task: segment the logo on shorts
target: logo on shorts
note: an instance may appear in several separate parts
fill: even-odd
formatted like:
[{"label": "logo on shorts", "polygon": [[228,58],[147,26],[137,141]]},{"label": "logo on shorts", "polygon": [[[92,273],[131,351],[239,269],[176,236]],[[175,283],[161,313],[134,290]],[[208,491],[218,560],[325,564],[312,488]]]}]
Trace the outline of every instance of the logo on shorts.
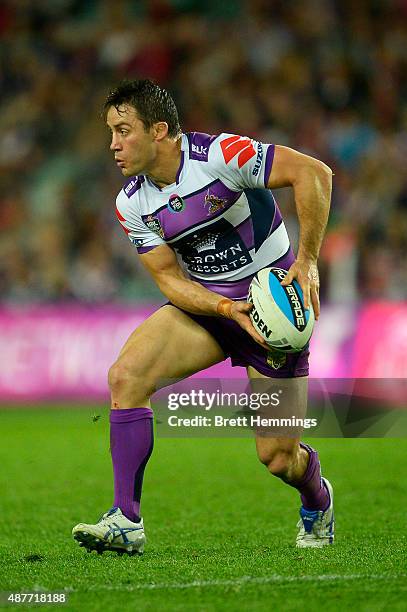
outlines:
[{"label": "logo on shorts", "polygon": [[286,363],[287,357],[286,353],[280,352],[282,351],[272,350],[272,349],[268,351],[267,356],[267,365],[268,365],[274,369],[277,370],[284,366]]},{"label": "logo on shorts", "polygon": [[169,199],[168,204],[167,202],[167,207],[170,212],[177,213],[182,212],[185,208],[185,203],[182,197],[176,194],[172,194]]},{"label": "logo on shorts", "polygon": [[148,229],[157,234],[162,238],[164,238],[164,233],[161,224],[160,220],[152,215],[148,215],[144,222]]}]

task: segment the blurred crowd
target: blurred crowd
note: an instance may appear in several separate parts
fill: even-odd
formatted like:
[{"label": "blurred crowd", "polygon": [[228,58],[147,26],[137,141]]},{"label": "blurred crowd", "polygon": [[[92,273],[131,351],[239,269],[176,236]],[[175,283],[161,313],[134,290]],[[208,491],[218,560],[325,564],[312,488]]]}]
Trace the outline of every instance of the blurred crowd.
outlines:
[{"label": "blurred crowd", "polygon": [[[147,279],[134,250],[114,218],[114,199],[124,181],[109,152],[109,133],[99,114],[106,94],[122,78],[151,77],[170,90],[177,104],[184,131],[233,132],[292,147],[326,161],[335,172],[331,219],[319,261],[324,301],[353,303],[363,299],[407,299],[407,114],[407,0],[224,0],[34,0],[1,0],[0,9],[0,294],[2,303],[82,301],[90,303],[153,300],[159,296]],[[297,233],[295,210],[291,189],[275,192],[294,243]]]}]

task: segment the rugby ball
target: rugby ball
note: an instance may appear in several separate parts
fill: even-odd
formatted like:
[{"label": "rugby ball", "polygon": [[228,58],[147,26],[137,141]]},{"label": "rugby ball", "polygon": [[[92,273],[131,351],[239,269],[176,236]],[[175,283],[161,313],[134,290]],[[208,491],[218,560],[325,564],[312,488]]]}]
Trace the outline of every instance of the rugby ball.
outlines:
[{"label": "rugby ball", "polygon": [[270,347],[284,352],[293,353],[301,351],[309,342],[313,329],[315,319],[312,304],[309,309],[304,309],[303,293],[299,284],[295,279],[292,284],[284,286],[280,284],[288,272],[282,268],[268,267],[259,271],[252,280],[249,291],[248,301],[254,305],[249,315],[253,325],[258,332]]}]

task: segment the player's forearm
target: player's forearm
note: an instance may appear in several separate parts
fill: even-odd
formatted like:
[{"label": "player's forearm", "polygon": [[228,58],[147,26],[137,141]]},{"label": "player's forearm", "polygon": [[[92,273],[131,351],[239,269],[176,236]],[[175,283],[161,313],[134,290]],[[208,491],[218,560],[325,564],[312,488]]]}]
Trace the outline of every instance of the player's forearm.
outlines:
[{"label": "player's forearm", "polygon": [[309,167],[304,168],[298,175],[293,185],[297,212],[300,227],[299,244],[297,259],[315,263],[318,257],[328,219],[330,205],[332,186],[332,172],[328,166],[314,159],[314,163]]},{"label": "player's forearm", "polygon": [[172,276],[157,280],[160,289],[164,294],[173,304],[186,311],[195,314],[215,316],[219,314],[218,308],[219,302],[225,297],[207,289],[198,283],[186,278],[176,277]]}]

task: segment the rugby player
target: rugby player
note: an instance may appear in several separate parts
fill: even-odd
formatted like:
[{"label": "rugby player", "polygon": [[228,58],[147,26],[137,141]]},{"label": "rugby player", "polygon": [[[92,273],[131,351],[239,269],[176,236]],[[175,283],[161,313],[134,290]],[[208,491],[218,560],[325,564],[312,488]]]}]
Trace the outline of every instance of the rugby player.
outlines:
[{"label": "rugby player", "polygon": [[[252,305],[247,302],[249,284],[255,273],[266,266],[274,265],[289,270],[283,285],[297,279],[304,293],[305,307],[311,302],[317,319],[320,311],[317,260],[327,221],[331,194],[332,172],[324,163],[286,147],[258,142],[246,137],[231,134],[209,135],[196,132],[182,133],[175,104],[169,93],[150,80],[123,81],[106,99],[104,113],[112,136],[110,148],[117,164],[127,181],[117,197],[117,216],[122,227],[139,254],[142,262],[169,302],[159,309],[132,333],[108,373],[111,393],[110,438],[114,477],[114,504],[95,525],[82,523],[73,528],[74,538],[88,550],[143,553],[145,541],[143,521],[140,515],[140,501],[144,471],[153,448],[153,431],[150,398],[164,379],[181,379],[231,357],[232,366],[246,366],[249,378],[284,378],[293,390],[298,403],[292,413],[304,412],[307,400],[308,348],[299,353],[273,355],[252,325],[249,316]],[[271,473],[298,490],[302,503],[296,543],[297,547],[320,547],[334,542],[333,494],[331,484],[322,476],[317,452],[297,438],[256,436],[257,456]],[[294,256],[281,214],[270,190],[287,186],[293,187],[300,230],[298,252]]]}]

